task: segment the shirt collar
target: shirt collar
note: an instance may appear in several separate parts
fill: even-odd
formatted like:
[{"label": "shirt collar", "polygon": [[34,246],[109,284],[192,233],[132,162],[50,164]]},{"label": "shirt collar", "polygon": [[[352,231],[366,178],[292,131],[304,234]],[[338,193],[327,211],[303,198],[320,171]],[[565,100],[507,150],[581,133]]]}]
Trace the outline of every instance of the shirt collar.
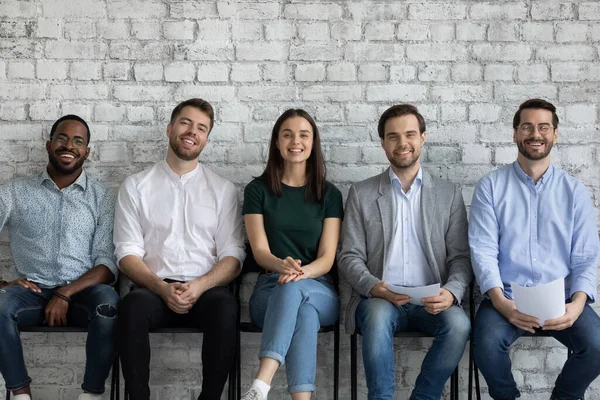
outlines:
[{"label": "shirt collar", "polygon": [[[518,178],[524,183],[531,182],[533,183],[533,178],[526,174],[521,167],[518,162],[519,161],[514,161],[513,168]],[[547,183],[551,178],[553,174],[554,170],[554,165],[550,164],[547,170],[542,176],[539,181],[543,184]]]},{"label": "shirt collar", "polygon": [[[88,179],[86,174],[84,170],[83,169],[80,175],[76,180],[71,186],[76,185],[80,187],[81,189],[85,191],[87,187]],[[50,181],[55,187],[56,185],[55,183],[49,175],[47,171],[47,169],[44,169],[40,175],[39,178],[38,182],[40,185],[45,181]]]},{"label": "shirt collar", "polygon": [[196,176],[199,172],[201,168],[201,166],[199,162],[195,169],[181,176],[181,177],[178,175],[171,169],[166,160],[162,160],[160,163],[161,166],[168,176],[178,181],[180,181],[184,182]]},{"label": "shirt collar", "polygon": [[[420,167],[414,181],[413,182],[413,187],[417,188],[421,186],[422,182],[422,176],[423,174],[422,167]],[[401,183],[399,179],[391,167],[388,170],[390,180],[390,184],[393,186],[394,185],[394,181],[397,181],[400,188],[402,187]]]}]

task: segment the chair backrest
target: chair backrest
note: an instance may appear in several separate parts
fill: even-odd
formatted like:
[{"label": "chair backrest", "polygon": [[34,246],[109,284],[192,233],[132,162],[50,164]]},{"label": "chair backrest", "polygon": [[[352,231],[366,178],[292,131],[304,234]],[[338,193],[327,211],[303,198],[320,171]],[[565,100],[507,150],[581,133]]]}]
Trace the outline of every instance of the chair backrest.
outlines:
[{"label": "chair backrest", "polygon": [[240,276],[242,276],[248,273],[255,272],[261,272],[262,268],[258,264],[255,259],[253,255],[252,249],[249,242],[245,242],[246,257],[243,264],[242,269]]}]

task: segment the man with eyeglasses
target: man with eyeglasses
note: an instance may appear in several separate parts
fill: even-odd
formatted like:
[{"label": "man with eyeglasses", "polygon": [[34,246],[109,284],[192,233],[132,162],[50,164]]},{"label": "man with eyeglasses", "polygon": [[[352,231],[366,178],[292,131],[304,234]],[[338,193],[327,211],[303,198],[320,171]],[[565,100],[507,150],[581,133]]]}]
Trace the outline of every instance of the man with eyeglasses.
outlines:
[{"label": "man with eyeglasses", "polygon": [[[558,117],[554,105],[542,99],[531,99],[521,104],[513,119],[513,139],[518,149],[517,161],[485,176],[477,185],[472,200],[469,227],[469,238],[475,275],[485,297],[476,316],[474,326],[474,357],[488,384],[490,396],[495,399],[516,399],[520,394],[511,371],[509,348],[515,340],[527,332],[546,331],[572,351],[555,383],[550,399],[581,399],[587,387],[600,373],[600,319],[589,304],[595,301],[598,253],[600,248],[592,201],[586,187],[579,181],[551,163],[550,152],[558,137]],[[548,320],[541,326],[538,318],[520,313],[515,306],[510,284],[514,282],[522,286],[535,286],[551,282],[559,278],[565,278],[566,313],[559,318]]]},{"label": "man with eyeglasses", "polygon": [[112,235],[114,211],[114,198],[109,189],[87,176],[82,167],[89,154],[90,131],[86,121],[75,115],[65,115],[53,124],[46,146],[49,162],[45,170],[33,176],[14,179],[0,186],[0,230],[7,225],[17,278],[9,282],[0,281],[0,369],[8,390],[12,391],[14,400],[31,400],[31,380],[26,370],[18,328],[43,325],[54,326],[80,326],[88,328],[86,348],[87,361],[79,400],[100,399],[116,353],[114,340],[117,318],[118,293],[108,284],[115,281],[118,273],[113,253]]}]

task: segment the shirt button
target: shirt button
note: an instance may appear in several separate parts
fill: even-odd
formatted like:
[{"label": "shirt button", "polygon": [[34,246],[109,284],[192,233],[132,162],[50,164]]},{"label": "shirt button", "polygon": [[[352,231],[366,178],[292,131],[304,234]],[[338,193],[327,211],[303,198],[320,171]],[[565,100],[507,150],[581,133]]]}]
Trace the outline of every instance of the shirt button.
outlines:
[{"label": "shirt button", "polygon": [[536,262],[538,260],[535,258],[534,257],[533,262]]}]

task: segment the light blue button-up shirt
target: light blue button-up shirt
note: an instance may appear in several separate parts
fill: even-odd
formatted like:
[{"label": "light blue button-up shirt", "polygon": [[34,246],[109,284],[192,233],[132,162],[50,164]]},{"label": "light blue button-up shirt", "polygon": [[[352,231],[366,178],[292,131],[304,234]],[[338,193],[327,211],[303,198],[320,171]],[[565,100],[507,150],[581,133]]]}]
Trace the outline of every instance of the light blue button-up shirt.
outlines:
[{"label": "light blue button-up shirt", "polygon": [[597,263],[600,246],[592,202],[587,189],[582,183],[559,168],[551,165],[536,185],[515,160],[514,163],[494,171],[480,180],[475,189],[471,206],[469,225],[469,237],[473,267],[482,294],[495,287],[503,287],[505,296],[512,300],[511,281],[523,286],[535,286],[550,282],[561,277],[565,278],[565,298],[569,299],[575,292],[582,291],[594,302],[596,294]]},{"label": "light blue button-up shirt", "polygon": [[423,248],[423,233],[421,213],[421,201],[422,169],[420,168],[408,192],[403,192],[401,182],[390,167],[389,172],[395,208],[393,235],[386,259],[387,263],[384,267],[383,281],[397,285],[410,287],[423,286],[436,283],[434,275],[425,256]]},{"label": "light blue button-up shirt", "polygon": [[112,271],[116,279],[118,273],[113,253],[112,237],[114,212],[114,197],[108,188],[89,178],[83,172],[73,184],[60,190],[45,171],[38,175],[13,180],[0,186],[0,230],[5,224],[8,228],[10,245],[17,274],[45,287],[63,286],[75,280],[95,266],[104,264]]}]

